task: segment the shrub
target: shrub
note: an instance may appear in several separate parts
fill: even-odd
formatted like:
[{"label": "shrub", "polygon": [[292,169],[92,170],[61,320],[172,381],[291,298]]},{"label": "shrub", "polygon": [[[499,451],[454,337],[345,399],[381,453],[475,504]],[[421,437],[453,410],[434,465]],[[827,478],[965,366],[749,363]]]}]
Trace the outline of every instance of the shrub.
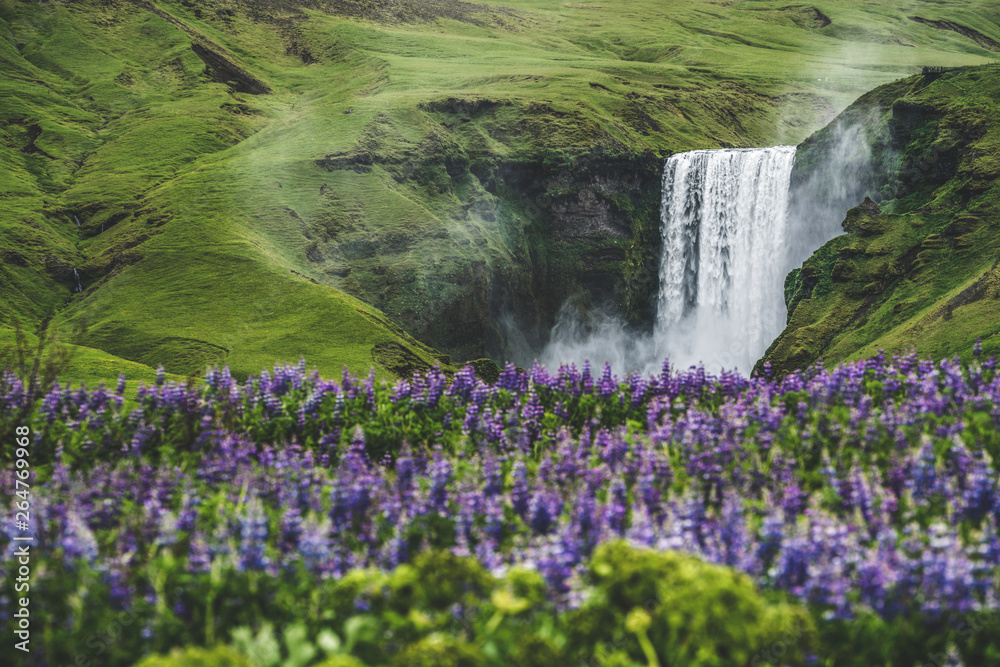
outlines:
[{"label": "shrub", "polygon": [[460,639],[435,633],[408,647],[398,655],[393,664],[397,667],[479,667],[484,664],[483,656],[477,648]]},{"label": "shrub", "polygon": [[181,649],[174,649],[169,655],[151,655],[137,663],[136,667],[253,667],[249,660],[229,647],[218,647],[210,649],[192,647]]},{"label": "shrub", "polygon": [[[596,647],[598,656],[606,655],[616,665],[622,651],[638,662],[654,664],[652,651],[660,664],[711,667],[749,664],[759,653],[761,665],[768,658],[763,654],[780,644],[783,661],[794,663],[802,659],[814,640],[815,631],[807,614],[795,606],[781,602],[769,603],[757,591],[748,577],[729,568],[708,564],[684,554],[632,548],[623,541],[604,543],[595,550],[589,569],[594,591],[574,619],[570,619],[571,645],[578,647]],[[577,655],[588,663],[588,655]]]}]

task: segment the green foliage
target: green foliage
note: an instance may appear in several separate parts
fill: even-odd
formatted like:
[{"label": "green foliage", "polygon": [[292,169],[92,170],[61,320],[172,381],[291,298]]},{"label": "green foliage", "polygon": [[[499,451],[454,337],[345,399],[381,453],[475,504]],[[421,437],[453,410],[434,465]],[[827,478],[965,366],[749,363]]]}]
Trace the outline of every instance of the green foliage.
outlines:
[{"label": "green foliage", "polygon": [[448,551],[426,551],[417,556],[413,564],[417,579],[420,583],[414,603],[422,608],[443,611],[455,604],[463,602],[469,597],[481,597],[491,588],[492,578],[475,559],[467,558],[460,558]]},{"label": "green foliage", "polygon": [[[284,650],[281,642],[276,638],[273,626],[269,623],[264,623],[255,636],[247,625],[236,629],[232,633],[233,645],[241,655],[249,656],[255,667],[304,667],[313,663],[320,652],[307,636],[308,630],[303,623],[294,623],[284,630]],[[321,630],[314,642],[333,660],[346,657],[338,654],[342,647],[340,638],[329,630]]]},{"label": "green foliage", "polygon": [[365,667],[364,663],[352,656],[346,655],[341,655],[332,657],[320,663],[317,667]]},{"label": "green foliage", "polygon": [[[12,340],[3,344],[0,348],[0,373],[11,373],[21,380],[32,403],[65,372],[78,348],[61,342],[53,328],[49,326],[53,313],[49,313],[33,336],[23,329],[20,321],[14,317],[12,323],[13,333]],[[0,376],[0,390],[5,390],[6,377]]]},{"label": "green foliage", "polygon": [[626,653],[634,662],[669,665],[675,664],[716,666],[745,664],[777,642],[784,642],[789,653],[783,658],[793,663],[803,660],[815,644],[815,631],[811,619],[800,609],[790,604],[765,600],[746,575],[677,553],[633,548],[622,542],[604,543],[595,550],[589,568],[595,591],[570,622],[572,646],[601,646],[608,664],[618,664]]},{"label": "green foliage", "polygon": [[181,649],[179,648],[172,650],[168,655],[152,655],[138,662],[135,667],[254,667],[252,663],[238,652],[229,647],[218,647],[211,649],[206,649],[195,647]]},{"label": "green foliage", "polygon": [[393,663],[394,667],[482,667],[485,663],[480,651],[463,640],[440,634],[433,634],[409,646],[399,654]]}]

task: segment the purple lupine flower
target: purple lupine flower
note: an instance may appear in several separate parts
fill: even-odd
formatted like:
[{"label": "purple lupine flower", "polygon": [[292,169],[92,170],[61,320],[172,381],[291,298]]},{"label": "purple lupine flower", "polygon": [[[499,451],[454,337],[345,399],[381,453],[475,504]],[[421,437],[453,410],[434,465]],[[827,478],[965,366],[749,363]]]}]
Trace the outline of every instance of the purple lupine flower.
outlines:
[{"label": "purple lupine flower", "polygon": [[524,462],[518,459],[514,466],[512,473],[513,481],[510,496],[513,508],[516,514],[522,518],[526,517],[529,509],[530,493],[527,477],[527,471]]},{"label": "purple lupine flower", "polygon": [[615,478],[612,483],[609,492],[609,498],[604,511],[605,520],[606,524],[611,531],[619,535],[624,534],[628,509],[628,505],[627,494],[624,482],[621,478]]},{"label": "purple lupine flower", "polygon": [[665,480],[657,478],[655,470],[655,455],[644,457],[638,480],[637,494],[643,503],[650,518],[658,524],[662,523],[664,515],[663,491],[670,483],[664,484]]},{"label": "purple lupine flower", "polygon": [[604,428],[598,433],[597,440],[597,445],[598,449],[601,453],[602,458],[611,470],[614,471],[622,464],[629,450],[629,445],[621,433],[611,434]]},{"label": "purple lupine flower", "polygon": [[452,468],[450,463],[439,448],[435,453],[432,465],[430,499],[432,506],[439,511],[446,512],[449,498],[449,486],[452,480]]},{"label": "purple lupine flower", "polygon": [[482,468],[482,474],[484,482],[483,493],[486,497],[493,497],[502,493],[503,489],[503,477],[500,465],[500,462],[492,452],[487,452],[484,458]]},{"label": "purple lupine flower", "polygon": [[98,556],[98,546],[94,534],[86,523],[75,510],[70,510],[67,515],[61,539],[59,544],[68,560],[80,559],[88,564],[94,562]]},{"label": "purple lupine flower", "polygon": [[248,500],[240,517],[240,539],[237,564],[239,569],[251,571],[263,569],[268,563],[265,553],[266,543],[268,532],[267,517],[262,502],[255,496]]},{"label": "purple lupine flower", "polygon": [[191,539],[188,557],[188,568],[194,572],[206,572],[211,569],[212,555],[208,542],[201,534],[197,534]]},{"label": "purple lupine flower", "polygon": [[532,496],[528,512],[530,519],[530,525],[534,533],[541,535],[545,535],[552,531],[562,511],[563,503],[562,497],[551,491],[542,490]]},{"label": "purple lupine flower", "polygon": [[411,496],[414,485],[414,461],[408,445],[404,443],[404,445],[397,460],[395,465],[396,481],[396,489],[402,499],[406,500]]},{"label": "purple lupine flower", "polygon": [[756,557],[763,571],[768,570],[781,550],[784,540],[784,518],[781,512],[775,512],[764,517],[760,531]]},{"label": "purple lupine flower", "polygon": [[287,506],[282,514],[280,526],[280,533],[278,545],[280,552],[287,554],[294,552],[296,550],[302,530],[302,518],[300,508],[294,505]]},{"label": "purple lupine flower", "polygon": [[330,525],[328,519],[318,520],[310,514],[303,523],[299,546],[299,553],[304,564],[309,570],[317,574],[327,575],[331,574],[331,554]]},{"label": "purple lupine flower", "polygon": [[971,466],[966,479],[965,488],[960,500],[960,512],[962,516],[979,524],[995,506],[997,501],[997,480],[995,471],[981,458]]}]

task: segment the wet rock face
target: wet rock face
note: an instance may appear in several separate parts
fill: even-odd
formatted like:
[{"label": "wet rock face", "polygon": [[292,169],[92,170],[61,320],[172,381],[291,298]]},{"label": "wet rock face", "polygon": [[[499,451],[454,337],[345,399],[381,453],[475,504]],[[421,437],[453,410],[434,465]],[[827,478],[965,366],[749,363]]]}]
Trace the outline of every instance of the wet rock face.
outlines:
[{"label": "wet rock face", "polygon": [[[503,159],[492,155],[468,157],[446,145],[406,158],[408,169],[400,170],[398,156],[367,152],[365,168],[384,168],[401,187],[420,192],[454,192],[457,205],[429,227],[391,231],[335,207],[325,220],[302,220],[306,235],[305,256],[325,282],[373,304],[412,335],[460,361],[491,356],[501,361],[529,356],[544,347],[560,307],[570,298],[585,307],[601,307],[637,325],[652,322],[659,248],[660,160],[655,156],[561,155],[539,159]],[[317,165],[328,171],[357,171],[359,161],[332,154]],[[426,174],[439,171],[437,180],[428,186]]]},{"label": "wet rock face", "polygon": [[60,283],[70,284],[74,282],[73,267],[63,258],[53,255],[49,255],[44,258],[45,268],[48,273]]},{"label": "wet rock face", "polygon": [[629,221],[620,214],[612,200],[608,198],[608,193],[615,193],[623,189],[633,189],[637,186],[635,175],[631,174],[628,182],[607,178],[599,178],[581,186],[575,194],[553,201],[549,208],[555,228],[568,237],[579,237],[601,239],[626,239],[629,231]]},{"label": "wet rock face", "polygon": [[[618,157],[599,155],[572,157],[561,163],[507,163],[479,173],[488,190],[519,208],[531,222],[520,230],[527,253],[516,256],[511,264],[494,272],[489,313],[494,321],[486,341],[486,352],[502,359],[513,355],[511,336],[523,337],[521,357],[544,347],[559,310],[569,299],[586,309],[601,308],[639,326],[651,324],[654,313],[657,259],[660,253],[659,212],[661,166],[659,158],[649,155]],[[504,322],[498,329],[497,317]]]}]

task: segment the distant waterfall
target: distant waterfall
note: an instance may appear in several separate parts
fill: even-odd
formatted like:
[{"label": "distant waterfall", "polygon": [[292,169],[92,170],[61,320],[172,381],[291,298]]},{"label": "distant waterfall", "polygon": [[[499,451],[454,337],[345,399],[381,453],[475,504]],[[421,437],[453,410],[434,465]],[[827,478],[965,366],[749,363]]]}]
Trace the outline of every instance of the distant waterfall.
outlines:
[{"label": "distant waterfall", "polygon": [[657,319],[654,337],[658,351],[670,357],[675,366],[703,362],[710,367],[737,367],[746,374],[784,327],[783,281],[786,271],[786,220],[789,187],[795,147],[781,147],[741,150],[706,150],[677,154],[665,160],[660,221],[663,239]]},{"label": "distant waterfall", "polygon": [[652,335],[635,335],[615,316],[591,316],[586,326],[565,306],[539,359],[552,369],[570,361],[579,365],[587,358],[596,366],[610,361],[616,372],[657,373],[664,358],[668,358],[675,369],[701,363],[710,371],[737,368],[746,375],[784,327],[786,315],[783,297],[783,280],[790,267],[787,219],[790,179],[796,148],[785,147],[739,150],[704,150],[673,155],[665,161],[662,180],[661,229],[663,241],[656,323]]}]

